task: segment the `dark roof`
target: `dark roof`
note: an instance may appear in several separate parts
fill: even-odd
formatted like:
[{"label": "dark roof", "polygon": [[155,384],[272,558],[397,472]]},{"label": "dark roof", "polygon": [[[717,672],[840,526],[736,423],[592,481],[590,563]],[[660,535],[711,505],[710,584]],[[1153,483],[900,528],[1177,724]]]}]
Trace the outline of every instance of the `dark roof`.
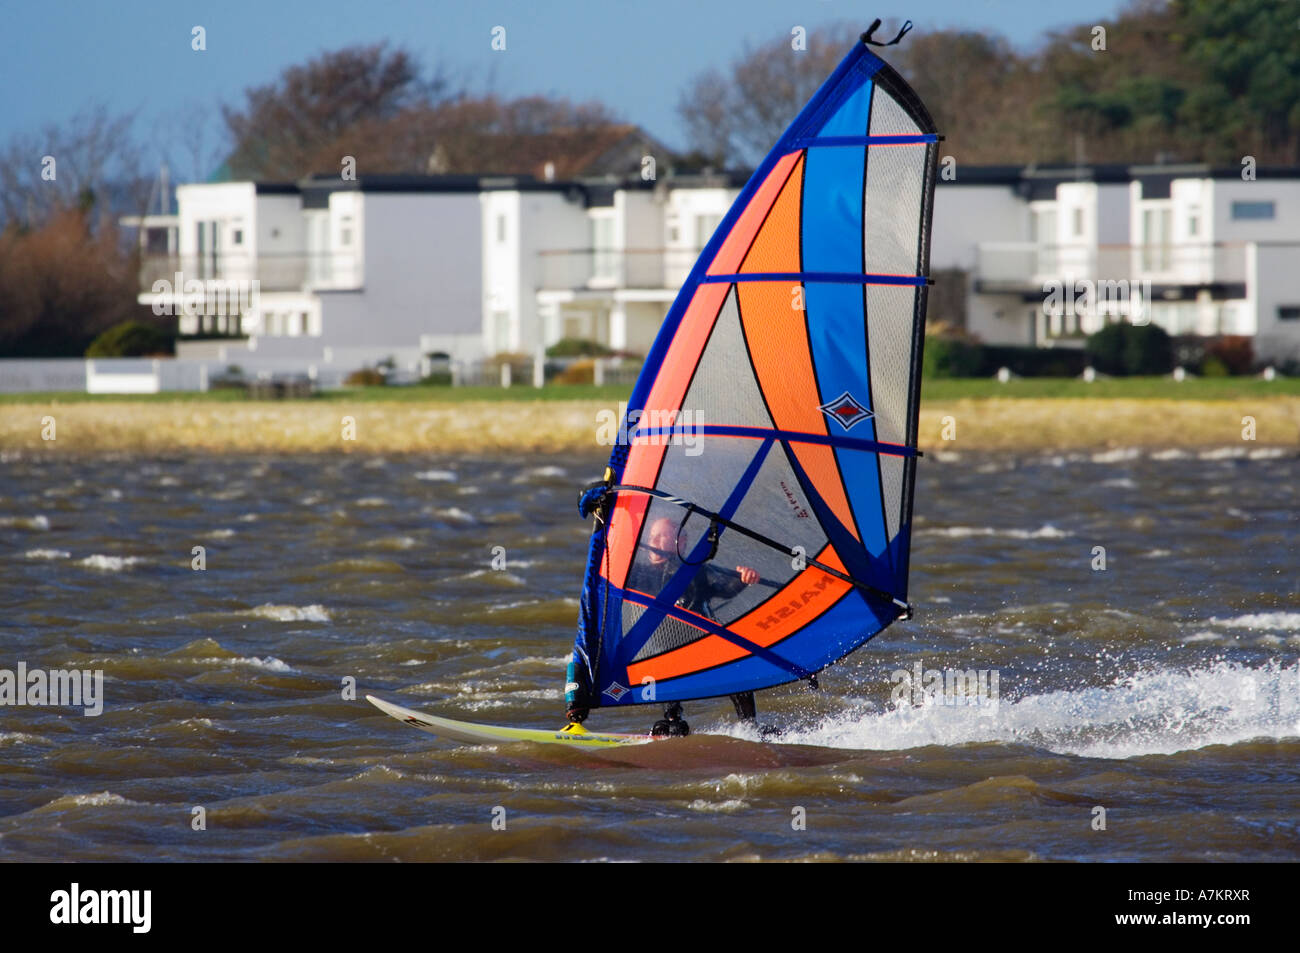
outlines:
[{"label": "dark roof", "polygon": [[[1168,194],[1169,182],[1175,179],[1190,178],[1239,179],[1242,171],[1240,166],[1217,167],[1194,163],[1153,165],[1099,164],[1039,166],[993,165],[983,166],[957,165],[954,179],[944,179],[941,174],[938,181],[939,186],[1004,186],[1016,189],[1028,198],[1052,197],[1058,184],[1070,181],[1082,181],[1100,184],[1124,184],[1140,181],[1147,196],[1162,191]],[[1300,179],[1300,166],[1257,167],[1256,177],[1260,179]]]}]

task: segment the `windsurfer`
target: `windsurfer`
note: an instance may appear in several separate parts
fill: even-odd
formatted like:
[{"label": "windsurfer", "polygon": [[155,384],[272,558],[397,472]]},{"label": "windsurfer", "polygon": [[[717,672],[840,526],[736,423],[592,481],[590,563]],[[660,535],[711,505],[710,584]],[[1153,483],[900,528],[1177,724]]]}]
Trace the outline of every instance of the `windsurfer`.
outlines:
[{"label": "windsurfer", "polygon": [[[651,523],[644,558],[637,560],[629,574],[627,588],[652,596],[658,595],[669,583],[682,564],[681,551],[689,545],[688,535],[665,516]],[[729,600],[761,579],[758,572],[751,567],[737,566],[733,572],[705,565],[696,572],[676,602],[679,607],[714,620],[713,600]],[[665,707],[664,717],[652,727],[652,735],[687,735],[690,726],[682,717],[681,703],[673,702]],[[730,696],[738,718],[751,722],[757,720],[753,691]],[[582,722],[589,712],[584,708],[570,708],[567,714],[570,724]],[[572,684],[577,676],[577,666],[571,660],[568,681]]]},{"label": "windsurfer", "polygon": [[[627,587],[650,595],[656,595],[665,588],[681,566],[683,549],[689,547],[688,535],[666,516],[653,521],[650,527],[646,558],[637,561],[629,575]],[[714,600],[729,600],[760,579],[758,572],[751,567],[737,566],[733,574],[705,564],[697,571],[676,603],[679,607],[714,620]],[[687,735],[690,728],[682,717],[681,705],[675,702],[666,706],[664,717],[651,728],[654,735]],[[755,719],[756,711],[753,692],[730,696],[739,718],[750,721]]]}]

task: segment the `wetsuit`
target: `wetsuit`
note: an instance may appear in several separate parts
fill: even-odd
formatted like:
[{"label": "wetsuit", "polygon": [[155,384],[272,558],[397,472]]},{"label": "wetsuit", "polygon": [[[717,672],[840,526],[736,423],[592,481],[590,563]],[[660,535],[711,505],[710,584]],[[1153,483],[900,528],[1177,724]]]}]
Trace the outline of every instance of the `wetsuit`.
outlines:
[{"label": "wetsuit", "polygon": [[[676,602],[678,606],[716,622],[711,603],[715,599],[729,600],[747,587],[737,574],[726,573],[706,565],[698,569]],[[680,560],[669,558],[657,564],[644,560],[636,562],[629,574],[627,586],[656,598],[682,566]],[[730,696],[738,717],[745,720],[754,720],[756,713],[753,691]]]}]

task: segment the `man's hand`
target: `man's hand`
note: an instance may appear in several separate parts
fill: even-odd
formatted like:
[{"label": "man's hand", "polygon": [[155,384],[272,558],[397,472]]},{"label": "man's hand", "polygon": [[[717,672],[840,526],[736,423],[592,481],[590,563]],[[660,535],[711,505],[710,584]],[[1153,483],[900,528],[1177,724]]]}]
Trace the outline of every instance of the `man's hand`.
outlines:
[{"label": "man's hand", "polygon": [[742,582],[746,585],[751,585],[757,582],[760,578],[757,571],[749,567],[737,566],[736,570],[739,575]]}]

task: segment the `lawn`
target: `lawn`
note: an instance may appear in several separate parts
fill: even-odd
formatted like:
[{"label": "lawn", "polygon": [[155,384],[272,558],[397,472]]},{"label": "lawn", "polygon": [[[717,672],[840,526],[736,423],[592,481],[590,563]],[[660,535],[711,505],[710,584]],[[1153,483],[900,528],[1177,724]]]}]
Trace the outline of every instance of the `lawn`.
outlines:
[{"label": "lawn", "polygon": [[[1231,400],[1300,395],[1300,378],[1280,378],[1269,382],[1256,377],[1192,378],[1179,383],[1168,377],[1108,378],[1090,383],[1071,378],[1021,378],[1003,384],[993,379],[936,379],[924,381],[922,396],[924,402],[943,402],[966,399],[1022,398],[1033,399],[1061,398]],[[591,400],[614,405],[630,396],[631,387],[623,385],[550,385],[539,390],[524,385],[509,388],[486,387],[408,386],[351,388],[317,393],[310,401],[453,403],[488,401]],[[90,395],[80,392],[0,393],[0,404],[21,404],[101,402],[160,402],[249,401],[240,390],[217,390],[208,392],[170,392],[142,395]]]}]

